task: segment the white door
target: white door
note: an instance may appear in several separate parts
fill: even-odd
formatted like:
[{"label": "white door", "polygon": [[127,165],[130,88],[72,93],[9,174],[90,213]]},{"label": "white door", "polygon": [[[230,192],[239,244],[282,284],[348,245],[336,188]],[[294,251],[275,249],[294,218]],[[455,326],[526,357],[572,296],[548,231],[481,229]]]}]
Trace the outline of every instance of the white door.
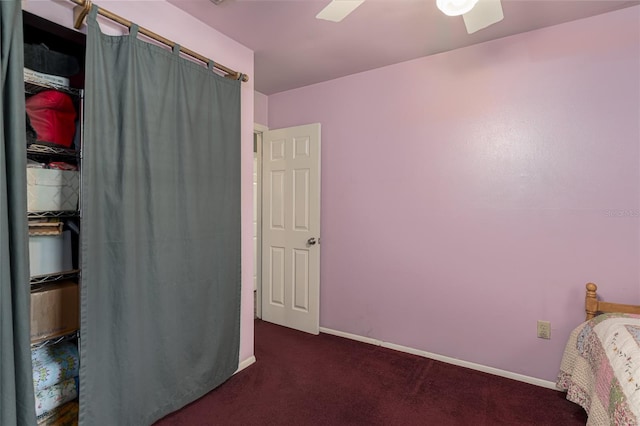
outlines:
[{"label": "white door", "polygon": [[320,234],[320,123],[263,132],[262,162],[262,320],[314,334],[319,334]]}]

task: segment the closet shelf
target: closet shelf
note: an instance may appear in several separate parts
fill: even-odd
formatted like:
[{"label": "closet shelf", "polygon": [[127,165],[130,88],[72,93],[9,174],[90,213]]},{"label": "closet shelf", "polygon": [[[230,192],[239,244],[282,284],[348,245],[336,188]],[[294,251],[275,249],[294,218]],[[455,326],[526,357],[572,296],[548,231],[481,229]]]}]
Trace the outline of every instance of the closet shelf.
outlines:
[{"label": "closet shelf", "polygon": [[78,98],[83,98],[84,92],[82,89],[78,89],[56,84],[52,82],[47,82],[35,81],[27,79],[24,80],[25,92],[26,94],[33,95],[46,90],[56,90],[74,96]]},{"label": "closet shelf", "polygon": [[76,210],[72,211],[43,211],[27,212],[28,219],[54,218],[78,217],[79,217],[79,211]]},{"label": "closet shelf", "polygon": [[67,280],[78,279],[80,273],[80,269],[75,269],[73,270],[65,271],[53,274],[49,274],[34,276],[30,277],[30,283],[32,287],[40,284],[44,284],[59,281]]},{"label": "closet shelf", "polygon": [[59,148],[57,147],[42,145],[34,143],[27,147],[27,154],[44,155],[53,155],[63,157],[71,158],[77,160],[80,155],[79,151],[72,149]]},{"label": "closet shelf", "polygon": [[79,336],[79,331],[77,330],[65,335],[31,344],[31,350],[38,349],[43,347],[57,344],[64,341],[77,339]]}]

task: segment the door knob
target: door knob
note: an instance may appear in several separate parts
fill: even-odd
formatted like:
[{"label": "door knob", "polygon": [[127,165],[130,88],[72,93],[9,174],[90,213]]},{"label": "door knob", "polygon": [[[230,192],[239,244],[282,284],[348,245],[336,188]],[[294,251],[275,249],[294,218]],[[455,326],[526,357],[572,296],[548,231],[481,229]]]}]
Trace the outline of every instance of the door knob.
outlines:
[{"label": "door knob", "polygon": [[316,243],[316,239],[313,237],[312,237],[308,239],[307,242],[308,245],[315,245]]}]

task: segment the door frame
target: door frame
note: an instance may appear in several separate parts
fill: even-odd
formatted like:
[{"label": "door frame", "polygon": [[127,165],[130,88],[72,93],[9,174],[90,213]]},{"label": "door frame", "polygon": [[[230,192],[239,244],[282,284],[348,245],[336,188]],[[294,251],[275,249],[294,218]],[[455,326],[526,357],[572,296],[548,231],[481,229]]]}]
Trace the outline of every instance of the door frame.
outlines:
[{"label": "door frame", "polygon": [[254,268],[254,272],[256,277],[255,292],[255,307],[256,317],[260,319],[262,318],[262,231],[262,151],[263,133],[269,130],[268,127],[254,122],[254,136],[256,157],[257,179],[257,192],[256,205],[253,209],[257,209],[257,224],[256,247],[254,247],[256,254]]}]

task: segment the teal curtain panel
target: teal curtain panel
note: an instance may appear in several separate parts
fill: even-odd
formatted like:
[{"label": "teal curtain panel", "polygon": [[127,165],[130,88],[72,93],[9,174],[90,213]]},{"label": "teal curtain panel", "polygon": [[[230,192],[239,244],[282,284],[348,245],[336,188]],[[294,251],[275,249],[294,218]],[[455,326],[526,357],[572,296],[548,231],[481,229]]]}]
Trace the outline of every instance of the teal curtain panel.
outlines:
[{"label": "teal curtain panel", "polygon": [[30,299],[27,216],[25,102],[23,73],[24,61],[22,15],[20,1],[0,1],[0,66],[2,90],[0,125],[0,426],[35,425],[35,404],[32,377],[30,342]]},{"label": "teal curtain panel", "polygon": [[209,392],[229,378],[238,367],[240,328],[240,82],[221,77],[206,67],[180,57],[178,49],[168,50],[138,38],[135,23],[127,36],[111,36],[100,33],[95,5],[88,16],[85,98],[85,126],[82,175],[81,310],[80,379],[80,425],[147,425]]}]

